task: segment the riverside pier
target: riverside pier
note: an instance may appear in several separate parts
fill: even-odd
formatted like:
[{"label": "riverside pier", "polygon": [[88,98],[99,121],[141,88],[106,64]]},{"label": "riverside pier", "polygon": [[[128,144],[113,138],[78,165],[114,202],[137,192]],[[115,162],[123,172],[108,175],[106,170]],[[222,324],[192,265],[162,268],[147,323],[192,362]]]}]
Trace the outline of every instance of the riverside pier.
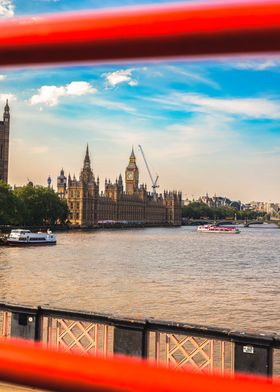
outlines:
[{"label": "riverside pier", "polygon": [[209,373],[232,374],[239,372],[251,373],[271,377],[280,376],[280,335],[275,334],[257,333],[219,328],[149,319],[121,318],[103,314],[45,307],[37,307],[0,303],[0,332],[3,339],[21,338],[44,343],[47,347],[61,351],[85,354],[96,356],[97,354],[105,357],[117,354],[139,357],[172,368],[191,368],[195,372]]}]

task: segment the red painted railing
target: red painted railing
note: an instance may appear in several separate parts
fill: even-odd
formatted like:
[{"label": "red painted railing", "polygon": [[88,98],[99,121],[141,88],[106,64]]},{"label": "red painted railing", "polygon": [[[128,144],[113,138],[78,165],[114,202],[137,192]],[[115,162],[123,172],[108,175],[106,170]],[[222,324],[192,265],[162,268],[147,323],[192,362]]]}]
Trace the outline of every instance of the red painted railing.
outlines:
[{"label": "red painted railing", "polygon": [[254,392],[280,392],[280,383],[269,381],[265,379],[242,376],[230,377],[225,377],[196,374],[192,374],[187,371],[177,371],[153,366],[147,362],[121,357],[106,360],[101,358],[88,357],[45,350],[36,345],[21,341],[0,341],[0,380],[38,388],[59,391],[127,391],[131,391],[200,392],[235,392],[239,391]]},{"label": "red painted railing", "polygon": [[41,16],[30,18],[18,18],[0,23],[0,65],[35,64],[45,63],[93,61],[104,61],[113,60],[187,56],[221,55],[239,53],[257,53],[262,52],[271,53],[280,52],[280,1],[266,0],[264,1],[230,1],[215,3],[180,3],[175,5],[153,6],[138,8],[124,8],[49,16]]}]

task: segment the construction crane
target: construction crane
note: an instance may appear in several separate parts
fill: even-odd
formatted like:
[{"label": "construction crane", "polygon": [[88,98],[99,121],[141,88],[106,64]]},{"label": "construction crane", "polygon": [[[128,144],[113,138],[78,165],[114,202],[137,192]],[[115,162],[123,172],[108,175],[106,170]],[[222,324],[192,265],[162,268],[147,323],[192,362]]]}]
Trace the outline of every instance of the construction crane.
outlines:
[{"label": "construction crane", "polygon": [[156,188],[159,188],[159,185],[157,185],[157,182],[159,178],[159,177],[156,173],[156,179],[154,180],[152,175],[148,164],[143,150],[141,146],[142,145],[138,145],[140,151],[142,155],[150,178],[152,183],[153,194],[155,197],[156,193]]}]

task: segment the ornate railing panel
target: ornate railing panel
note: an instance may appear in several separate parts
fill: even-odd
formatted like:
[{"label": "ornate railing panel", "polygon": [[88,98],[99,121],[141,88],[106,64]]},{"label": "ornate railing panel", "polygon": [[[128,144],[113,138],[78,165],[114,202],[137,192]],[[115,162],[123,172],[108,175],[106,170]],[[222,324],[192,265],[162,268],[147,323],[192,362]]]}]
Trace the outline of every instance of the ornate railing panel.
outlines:
[{"label": "ornate railing panel", "polygon": [[58,319],[49,317],[46,318],[47,324],[47,329],[43,329],[44,340],[48,346],[56,348],[61,351],[74,352],[82,354],[93,355],[102,354],[105,356],[112,352],[112,327],[104,324],[94,323],[86,321],[82,321],[67,319]]},{"label": "ornate railing panel", "polygon": [[209,372],[218,371],[222,373],[228,372],[228,373],[233,371],[233,343],[225,341],[187,335],[156,332],[151,334],[150,342],[152,347],[150,347],[149,358],[154,360],[160,364],[164,364],[169,367],[182,369],[186,368],[191,369],[195,372]]},{"label": "ornate railing panel", "polygon": [[68,320],[57,320],[58,325],[57,328],[58,332],[57,337],[57,346],[58,350],[67,351],[76,351],[85,353],[90,354],[97,354],[97,324],[92,324],[87,322],[83,322]]}]

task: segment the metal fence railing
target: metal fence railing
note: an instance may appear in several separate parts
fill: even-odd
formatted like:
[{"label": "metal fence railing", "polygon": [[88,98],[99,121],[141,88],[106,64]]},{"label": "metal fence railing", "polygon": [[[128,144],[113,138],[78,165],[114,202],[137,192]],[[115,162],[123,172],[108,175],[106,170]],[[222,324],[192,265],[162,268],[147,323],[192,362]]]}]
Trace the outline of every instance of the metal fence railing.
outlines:
[{"label": "metal fence railing", "polygon": [[213,328],[188,324],[158,321],[120,318],[109,315],[49,308],[45,307],[30,307],[0,303],[0,328],[2,338],[18,337],[42,342],[46,346],[62,351],[79,353],[85,355],[100,355],[106,357],[116,354],[122,354],[142,357],[162,365],[173,368],[191,369],[195,372],[219,373],[223,374],[227,373],[243,372],[259,374],[276,377],[280,375],[280,336],[275,334],[249,334],[243,331],[239,332],[228,329]]}]

